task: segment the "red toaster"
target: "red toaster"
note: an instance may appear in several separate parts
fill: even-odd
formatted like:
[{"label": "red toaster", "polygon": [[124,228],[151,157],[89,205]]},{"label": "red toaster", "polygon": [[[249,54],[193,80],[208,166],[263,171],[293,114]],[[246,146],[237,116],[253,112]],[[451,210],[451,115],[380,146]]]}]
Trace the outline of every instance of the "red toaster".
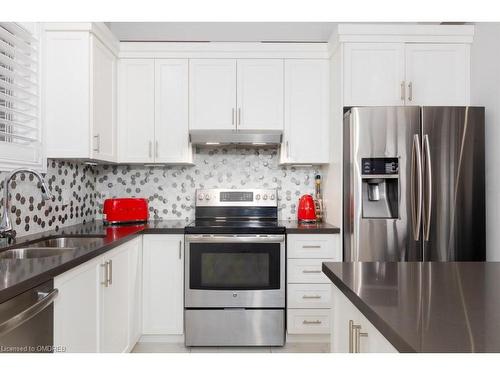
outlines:
[{"label": "red toaster", "polygon": [[136,222],[146,222],[148,219],[148,203],[147,199],[141,198],[114,198],[104,200],[103,212],[104,216],[103,219],[106,224],[112,224]]}]

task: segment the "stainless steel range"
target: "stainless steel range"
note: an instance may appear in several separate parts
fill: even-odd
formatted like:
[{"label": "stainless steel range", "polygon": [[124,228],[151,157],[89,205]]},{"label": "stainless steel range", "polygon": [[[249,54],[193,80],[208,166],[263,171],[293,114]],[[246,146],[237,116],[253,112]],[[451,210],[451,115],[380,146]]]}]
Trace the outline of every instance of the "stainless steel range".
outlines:
[{"label": "stainless steel range", "polygon": [[197,190],[196,201],[195,221],[186,228],[185,287],[185,346],[283,346],[285,341],[285,228],[278,225],[277,191],[270,189],[204,189]]}]

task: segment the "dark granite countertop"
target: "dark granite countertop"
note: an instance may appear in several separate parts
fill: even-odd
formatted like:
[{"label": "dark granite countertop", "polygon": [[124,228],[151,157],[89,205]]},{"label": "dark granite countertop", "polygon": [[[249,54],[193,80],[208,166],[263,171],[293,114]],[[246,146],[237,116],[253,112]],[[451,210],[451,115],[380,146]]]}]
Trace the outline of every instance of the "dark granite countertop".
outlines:
[{"label": "dark granite countertop", "polygon": [[343,263],[327,262],[323,264],[323,271],[330,279],[399,352],[500,352],[500,302],[498,285],[500,281],[500,262],[380,262],[376,263],[362,262]]},{"label": "dark granite countertop", "polygon": [[103,225],[102,221],[98,221],[74,225],[40,233],[17,238],[14,243],[7,245],[0,241],[0,251],[25,245],[44,239],[65,236],[100,237],[93,242],[72,252],[50,257],[30,259],[0,259],[0,303],[19,294],[91,259],[142,234],[183,234],[186,221],[166,220],[164,221],[151,221],[146,224],[138,225],[128,225],[117,227],[107,227]]},{"label": "dark granite countertop", "polygon": [[324,222],[311,224],[300,223],[297,221],[289,221],[283,220],[279,221],[279,225],[284,226],[287,234],[335,234],[340,233],[340,228]]}]

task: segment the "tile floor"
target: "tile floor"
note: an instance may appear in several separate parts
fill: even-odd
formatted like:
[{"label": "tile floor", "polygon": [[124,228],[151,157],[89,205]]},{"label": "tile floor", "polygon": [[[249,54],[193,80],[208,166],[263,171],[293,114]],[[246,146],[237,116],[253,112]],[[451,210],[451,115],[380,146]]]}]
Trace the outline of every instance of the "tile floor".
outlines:
[{"label": "tile floor", "polygon": [[328,353],[330,348],[329,343],[288,343],[283,347],[206,347],[186,348],[183,343],[170,343],[142,342],[136,344],[132,351],[134,353]]}]

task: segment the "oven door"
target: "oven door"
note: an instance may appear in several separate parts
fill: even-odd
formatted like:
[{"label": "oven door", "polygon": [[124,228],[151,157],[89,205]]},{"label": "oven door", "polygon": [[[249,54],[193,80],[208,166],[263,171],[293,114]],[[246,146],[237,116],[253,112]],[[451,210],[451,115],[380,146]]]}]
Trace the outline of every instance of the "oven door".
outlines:
[{"label": "oven door", "polygon": [[285,235],[186,235],[185,278],[185,308],[249,308],[285,307]]}]

